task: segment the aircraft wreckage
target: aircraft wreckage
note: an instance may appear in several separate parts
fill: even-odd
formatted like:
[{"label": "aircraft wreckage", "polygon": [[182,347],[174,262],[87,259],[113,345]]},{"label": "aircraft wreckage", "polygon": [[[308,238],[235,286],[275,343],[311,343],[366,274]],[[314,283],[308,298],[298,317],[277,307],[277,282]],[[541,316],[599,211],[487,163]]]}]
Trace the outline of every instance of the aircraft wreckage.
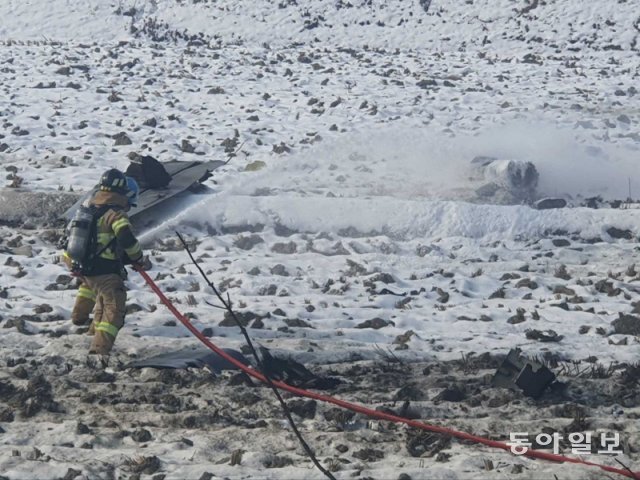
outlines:
[{"label": "aircraft wreckage", "polygon": [[[152,157],[137,156],[127,169],[127,174],[135,177],[141,187],[137,207],[132,208],[128,215],[137,230],[142,231],[153,227],[180,211],[188,197],[199,194],[205,194],[210,190],[201,183],[211,176],[213,171],[226,163],[222,161],[178,161],[158,162]],[[0,190],[0,225],[24,228],[63,228],[72,217],[77,207],[95,192],[95,188],[87,192],[79,193],[61,191],[51,192],[31,191],[20,188],[6,188]],[[162,171],[166,180],[164,186],[158,186],[144,176],[150,172],[143,167],[147,163],[157,165]],[[145,157],[154,161],[144,162]],[[157,169],[151,173],[158,173]]]},{"label": "aircraft wreckage", "polygon": [[[159,162],[151,156],[139,156],[127,167],[126,174],[135,178],[140,187],[137,206],[132,208],[128,213],[128,217],[138,231],[146,230],[155,226],[173,213],[177,213],[185,198],[195,194],[206,193],[206,188],[202,183],[211,176],[213,171],[226,163],[221,161],[191,162],[177,161]],[[84,201],[95,193],[98,187],[94,187],[91,191],[82,196],[65,213],[65,219],[70,220],[78,207]]]}]

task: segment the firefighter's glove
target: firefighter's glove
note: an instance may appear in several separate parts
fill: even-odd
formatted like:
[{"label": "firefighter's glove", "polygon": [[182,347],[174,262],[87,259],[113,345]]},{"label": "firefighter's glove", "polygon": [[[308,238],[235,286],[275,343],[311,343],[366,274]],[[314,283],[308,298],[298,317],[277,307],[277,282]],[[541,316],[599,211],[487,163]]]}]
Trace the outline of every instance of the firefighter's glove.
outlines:
[{"label": "firefighter's glove", "polygon": [[148,256],[141,257],[138,261],[132,262],[132,267],[136,270],[142,270],[147,271],[151,269],[152,268],[152,264]]}]

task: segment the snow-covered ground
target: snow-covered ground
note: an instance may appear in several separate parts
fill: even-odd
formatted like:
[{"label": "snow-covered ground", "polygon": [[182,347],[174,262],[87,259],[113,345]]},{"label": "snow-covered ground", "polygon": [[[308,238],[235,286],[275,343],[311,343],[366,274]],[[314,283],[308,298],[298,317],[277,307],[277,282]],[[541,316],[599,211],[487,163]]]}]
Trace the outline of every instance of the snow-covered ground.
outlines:
[{"label": "snow-covered ground", "polygon": [[[640,276],[637,272],[640,210],[582,208],[585,198],[640,198],[639,12],[633,1],[611,0],[601,2],[500,0],[410,1],[84,0],[3,0],[0,9],[0,166],[5,172],[4,188],[52,194],[90,189],[103,169],[127,166],[129,152],[152,154],[161,160],[223,159],[237,154],[207,182],[213,194],[196,196],[180,214],[142,236],[154,266],[151,274],[184,312],[220,346],[242,349],[245,340],[210,303],[216,301],[176,239],[175,229],[185,235],[211,279],[229,294],[257,342],[344,382],[330,394],[370,406],[396,409],[427,421],[507,441],[511,431],[620,433],[624,454],[615,458],[638,470],[640,397],[638,381]],[[76,292],[57,256],[58,231],[33,219],[41,215],[27,212],[0,229],[0,479],[71,478],[323,478],[302,453],[268,390],[239,384],[234,376],[211,377],[203,371],[166,372],[125,368],[132,359],[196,344],[136,274],[130,276],[129,313],[106,371],[86,354],[89,341],[68,320]],[[302,402],[296,420],[320,459],[339,478],[519,478],[603,478],[599,470],[541,462],[429,436],[359,417],[343,419],[330,406]],[[525,205],[497,205],[479,201],[470,162],[476,155],[530,161],[540,172],[538,196],[564,197],[574,209],[535,210]],[[547,361],[566,385],[536,401],[489,385],[486,379],[514,346]],[[618,466],[613,456],[593,455],[586,459]]]}]

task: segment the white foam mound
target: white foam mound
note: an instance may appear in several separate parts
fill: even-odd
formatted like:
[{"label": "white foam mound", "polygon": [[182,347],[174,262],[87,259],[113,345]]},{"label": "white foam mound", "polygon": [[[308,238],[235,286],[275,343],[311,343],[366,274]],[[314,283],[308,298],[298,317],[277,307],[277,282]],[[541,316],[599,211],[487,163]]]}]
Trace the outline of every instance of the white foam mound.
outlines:
[{"label": "white foam mound", "polygon": [[146,235],[150,238],[164,233],[164,228],[173,229],[181,223],[195,224],[207,224],[218,230],[231,227],[263,225],[268,228],[285,227],[290,230],[309,233],[328,232],[342,233],[347,236],[368,236],[383,235],[400,240],[464,237],[489,241],[509,239],[536,239],[555,231],[576,232],[583,238],[606,237],[605,230],[614,225],[640,234],[640,212],[609,209],[594,210],[586,208],[575,208],[539,211],[526,206],[481,205],[455,201],[420,200],[416,201],[388,198],[359,199],[355,198],[325,198],[284,195],[262,197],[230,195],[206,199]]}]

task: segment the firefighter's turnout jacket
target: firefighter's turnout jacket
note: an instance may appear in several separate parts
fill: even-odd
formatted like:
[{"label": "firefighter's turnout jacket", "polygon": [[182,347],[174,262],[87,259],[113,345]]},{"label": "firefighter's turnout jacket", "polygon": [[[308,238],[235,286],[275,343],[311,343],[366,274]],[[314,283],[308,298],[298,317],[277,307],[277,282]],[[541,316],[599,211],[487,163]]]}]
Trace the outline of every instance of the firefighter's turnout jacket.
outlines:
[{"label": "firefighter's turnout jacket", "polygon": [[[95,333],[90,353],[109,354],[119,330],[124,324],[126,301],[126,292],[123,276],[125,263],[138,263],[142,261],[143,254],[139,243],[132,230],[130,222],[124,210],[127,205],[127,198],[123,195],[113,192],[97,191],[88,204],[98,207],[113,206],[101,215],[97,222],[97,241],[96,252],[101,252],[87,268],[81,279],[82,280],[71,317],[74,324],[81,325],[87,323],[92,309],[94,309],[94,318],[90,328],[90,333]],[[71,265],[69,255],[65,251],[63,255],[66,264]]]}]

